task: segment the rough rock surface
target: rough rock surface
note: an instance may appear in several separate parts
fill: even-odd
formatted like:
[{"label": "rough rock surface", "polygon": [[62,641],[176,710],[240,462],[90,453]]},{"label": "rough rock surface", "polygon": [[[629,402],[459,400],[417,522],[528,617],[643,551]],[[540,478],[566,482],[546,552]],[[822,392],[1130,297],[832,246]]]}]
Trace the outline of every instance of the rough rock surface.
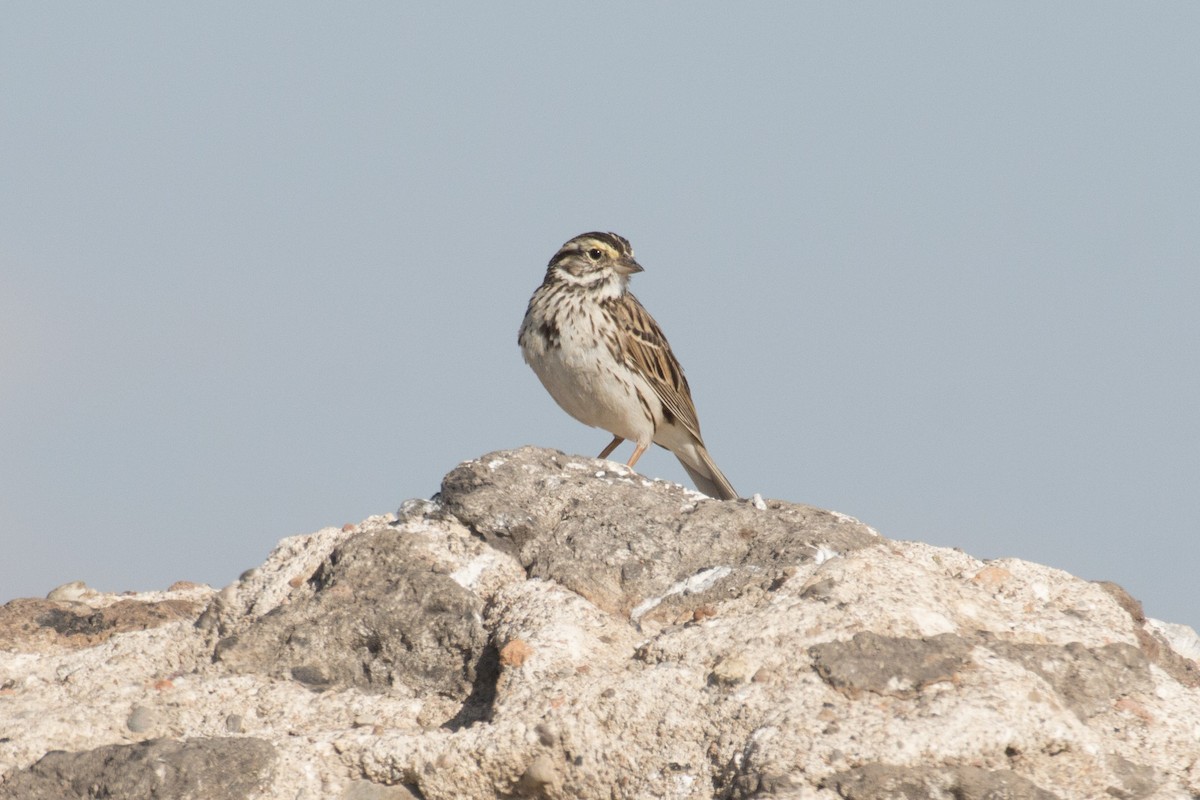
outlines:
[{"label": "rough rock surface", "polygon": [[8,795],[26,800],[59,800],[65,797],[120,798],[124,800],[167,798],[174,800],[201,800],[258,796],[269,786],[275,751],[266,741],[247,737],[235,739],[226,737],[177,741],[161,739],[126,745],[109,745],[74,753],[53,750],[28,769],[16,773],[2,788]]},{"label": "rough rock surface", "polygon": [[97,797],[242,799],[581,798],[1175,798],[1200,796],[1200,645],[1191,629],[1150,620],[1122,589],[1019,560],[978,561],[959,551],[885,539],[854,519],[815,508],[759,499],[720,503],[607,462],[527,448],[487,455],[450,471],[434,501],[407,501],[398,513],[282,541],[266,562],[223,590],[181,583],[164,592],[113,596],[68,583],[43,600],[17,600],[0,609],[0,800]]}]

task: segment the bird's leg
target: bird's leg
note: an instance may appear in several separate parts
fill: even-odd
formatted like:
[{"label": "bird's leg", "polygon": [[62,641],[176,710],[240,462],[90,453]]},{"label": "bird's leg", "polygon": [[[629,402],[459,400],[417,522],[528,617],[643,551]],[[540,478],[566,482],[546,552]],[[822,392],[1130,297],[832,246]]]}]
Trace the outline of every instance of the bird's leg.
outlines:
[{"label": "bird's leg", "polygon": [[612,442],[603,449],[597,458],[601,459],[605,459],[624,441],[623,437],[615,436]]},{"label": "bird's leg", "polygon": [[649,442],[645,444],[638,444],[635,449],[627,464],[628,467],[633,468],[635,464],[648,447]]}]

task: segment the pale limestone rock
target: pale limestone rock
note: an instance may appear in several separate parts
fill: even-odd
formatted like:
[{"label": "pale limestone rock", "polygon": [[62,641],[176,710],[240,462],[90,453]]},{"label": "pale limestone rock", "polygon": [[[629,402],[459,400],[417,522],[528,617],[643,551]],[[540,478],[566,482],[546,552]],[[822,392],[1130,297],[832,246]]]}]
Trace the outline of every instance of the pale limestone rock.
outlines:
[{"label": "pale limestone rock", "polygon": [[877,798],[1177,798],[1200,794],[1200,664],[1192,630],[1145,619],[1137,602],[1118,588],[1012,558],[984,563],[960,551],[885,539],[856,519],[765,498],[722,503],[604,462],[524,447],[483,457],[452,470],[434,501],[407,501],[398,513],[282,541],[265,562],[222,591],[180,584],[165,592],[117,596],[68,585],[52,599],[10,602],[0,613],[0,800],[86,797],[90,787],[129,796],[367,800],[490,798]]}]

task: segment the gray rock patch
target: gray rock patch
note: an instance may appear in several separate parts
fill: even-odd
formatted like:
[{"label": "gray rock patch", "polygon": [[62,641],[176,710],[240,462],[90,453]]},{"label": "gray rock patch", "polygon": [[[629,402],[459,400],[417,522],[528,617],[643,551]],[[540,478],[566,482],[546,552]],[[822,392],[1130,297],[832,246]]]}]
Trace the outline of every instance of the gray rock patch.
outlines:
[{"label": "gray rock patch", "polygon": [[972,800],[1060,800],[1059,796],[1045,790],[1014,772],[1006,770],[991,771],[976,767],[901,767],[877,763],[873,763],[840,772],[821,781],[820,787],[833,790],[846,800]]},{"label": "gray rock patch", "polygon": [[417,693],[434,692],[463,701],[472,692],[477,664],[488,641],[480,620],[481,599],[438,570],[403,532],[376,529],[350,538],[334,550],[291,601],[218,643],[214,657],[225,668],[242,673],[261,673],[297,681],[317,690],[351,686],[376,692],[402,685]]},{"label": "gray rock patch", "polygon": [[1084,720],[1111,708],[1115,701],[1132,693],[1148,691],[1152,683],[1149,671],[1149,663],[1144,653],[1132,645],[1117,643],[1091,649],[1076,641],[1060,646],[987,640],[986,646],[1001,656],[1018,662],[1045,679],[1054,689],[1064,704]]},{"label": "gray rock patch", "polygon": [[159,739],[132,745],[112,745],[81,752],[52,751],[29,767],[14,774],[0,786],[0,800],[91,800],[95,798],[118,798],[125,800],[249,800],[270,783],[275,755],[274,748],[266,741],[250,738],[210,738],[179,741]]},{"label": "gray rock patch", "polygon": [[838,641],[818,644],[808,649],[817,673],[832,687],[852,697],[858,697],[864,692],[901,697],[912,697],[927,685],[950,680],[969,663],[970,642],[951,633],[923,639],[884,636],[871,632],[860,632],[848,641]]}]

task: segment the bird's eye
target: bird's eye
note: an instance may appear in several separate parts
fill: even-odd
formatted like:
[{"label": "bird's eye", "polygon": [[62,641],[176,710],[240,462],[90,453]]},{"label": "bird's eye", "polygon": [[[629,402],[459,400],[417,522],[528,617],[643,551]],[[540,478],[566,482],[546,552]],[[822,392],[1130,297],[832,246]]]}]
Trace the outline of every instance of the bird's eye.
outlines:
[{"label": "bird's eye", "polygon": [[588,258],[594,261],[598,261],[602,258],[602,253],[600,249],[596,248],[592,248],[587,251]]}]

